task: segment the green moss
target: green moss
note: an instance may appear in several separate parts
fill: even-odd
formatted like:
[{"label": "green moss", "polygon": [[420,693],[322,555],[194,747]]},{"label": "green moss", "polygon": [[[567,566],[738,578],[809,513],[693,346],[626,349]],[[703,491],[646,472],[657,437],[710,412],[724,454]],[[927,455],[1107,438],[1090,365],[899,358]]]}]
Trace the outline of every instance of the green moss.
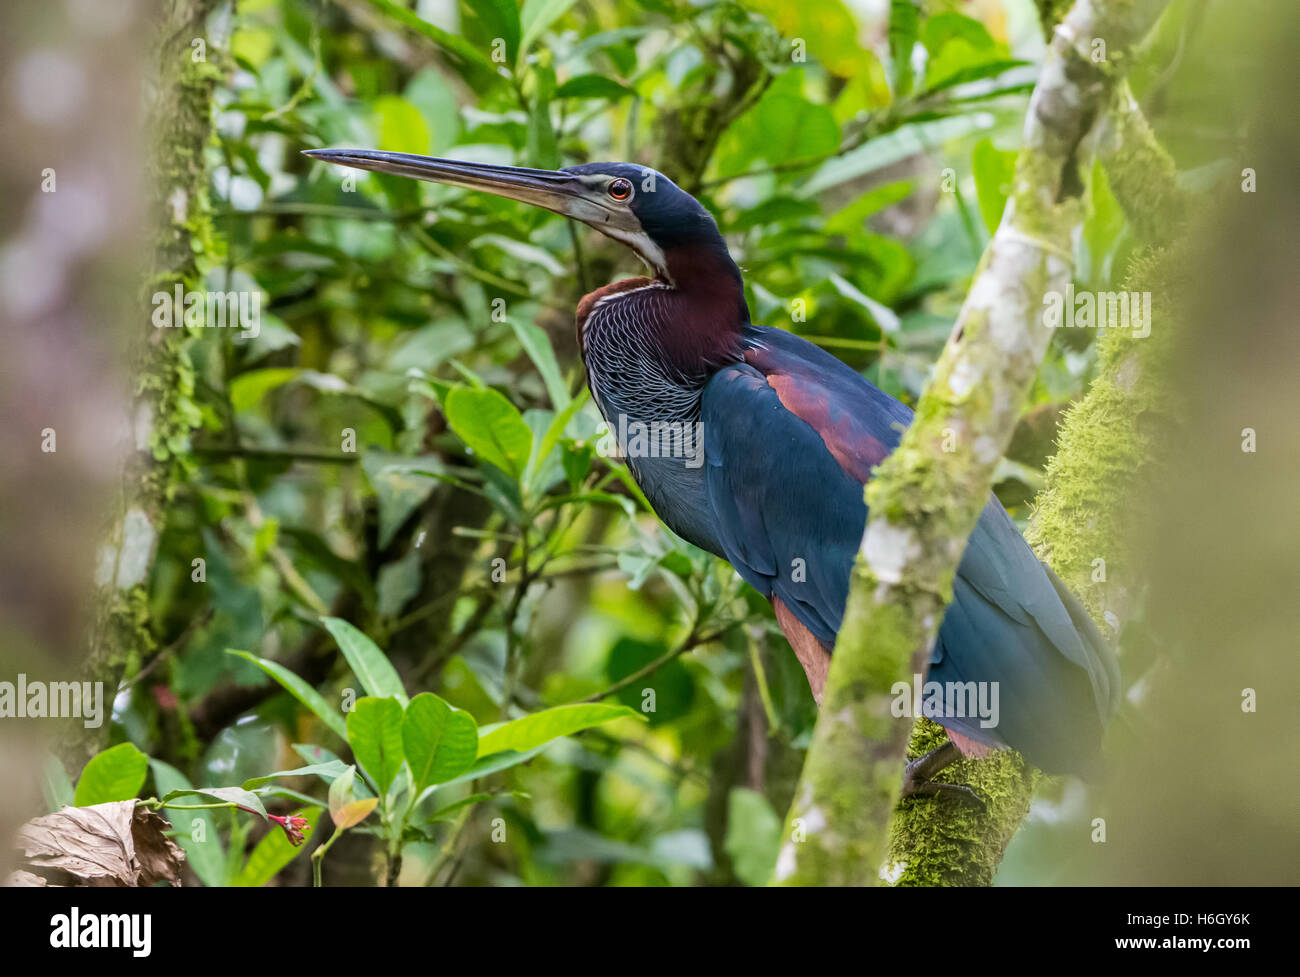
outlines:
[{"label": "green moss", "polygon": [[[213,135],[211,120],[213,87],[221,72],[217,65],[191,60],[190,39],[201,35],[216,0],[189,0],[163,5],[157,37],[157,76],[151,110],[152,142],[148,183],[152,188],[153,231],[151,270],[141,288],[140,317],[131,354],[130,372],[136,377],[136,418],[148,419],[147,451],[135,452],[123,477],[119,513],[142,512],[157,538],[161,535],[169,499],[191,463],[188,457],[189,434],[201,417],[194,398],[195,376],[187,351],[188,333],[184,328],[157,330],[151,325],[152,293],[180,286],[200,290],[204,268],[220,251],[209,200],[204,151]],[[106,585],[97,597],[96,627],[86,677],[115,688],[123,675],[133,672],[156,645],[151,627],[146,580],[122,590]],[[69,766],[78,767],[108,729],[98,731],[80,730],[60,750]]]},{"label": "green moss", "polygon": [[[1124,330],[1105,330],[1099,340],[1099,372],[1087,395],[1064,414],[1060,428],[1059,449],[1046,468],[1044,489],[1039,493],[1026,537],[1039,556],[1051,565],[1099,619],[1106,609],[1107,583],[1125,570],[1123,542],[1143,515],[1134,509],[1137,481],[1163,454],[1161,431],[1175,408],[1170,400],[1168,377],[1174,327],[1182,315],[1180,296],[1186,293],[1186,284],[1176,276],[1181,263],[1161,251],[1136,260],[1122,289],[1152,292],[1153,319],[1150,335],[1137,339]],[[1106,560],[1106,581],[1093,580],[1093,561]]]},{"label": "green moss", "polygon": [[[972,787],[986,803],[984,811],[958,797],[917,797],[903,799],[891,824],[885,876],[891,884],[901,886],[982,886],[991,884],[1006,846],[1026,814],[1040,775],[1014,751],[999,751],[984,760],[962,759],[941,771],[938,780]],[[941,726],[922,718],[914,725],[908,752],[910,760],[942,745],[948,738]]]},{"label": "green moss", "polygon": [[1138,237],[1147,241],[1170,238],[1185,221],[1189,210],[1189,195],[1177,185],[1175,163],[1167,151],[1160,145],[1145,118],[1133,103],[1131,91],[1126,84],[1115,87],[1108,107],[1109,123],[1113,130],[1106,141],[1115,150],[1103,152],[1103,160],[1112,191],[1131,222]]}]

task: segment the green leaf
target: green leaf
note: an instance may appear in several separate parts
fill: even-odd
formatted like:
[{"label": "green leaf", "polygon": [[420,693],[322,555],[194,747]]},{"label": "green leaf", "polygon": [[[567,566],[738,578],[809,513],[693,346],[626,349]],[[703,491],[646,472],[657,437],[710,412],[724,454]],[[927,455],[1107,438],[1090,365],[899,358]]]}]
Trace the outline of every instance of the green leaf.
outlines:
[{"label": "green leaf", "polygon": [[[165,808],[168,818],[176,828],[175,839],[185,853],[187,860],[205,886],[223,887],[229,884],[230,867],[212,812],[203,810],[173,811]],[[191,787],[189,780],[177,769],[160,760],[149,760],[153,773],[155,789],[161,797],[173,791]],[[202,832],[196,830],[195,821],[202,822]],[[197,840],[195,835],[201,835],[203,840]]]},{"label": "green leaf", "polygon": [[550,744],[543,744],[525,752],[507,751],[497,752],[487,756],[481,756],[473,765],[460,775],[444,782],[438,787],[443,788],[457,784],[469,782],[527,762],[543,751]]},{"label": "green leaf", "polygon": [[385,95],[375,100],[374,109],[377,119],[379,148],[388,151],[426,155],[430,152],[431,134],[426,120],[417,107],[405,98],[395,95]]},{"label": "green leaf", "polygon": [[375,783],[381,795],[385,794],[401,768],[403,757],[403,707],[393,698],[363,697],[356,702],[354,710],[347,716],[348,739],[358,762]]},{"label": "green leaf", "polygon": [[551,119],[550,103],[555,91],[555,71],[548,66],[540,65],[534,68],[535,85],[529,118],[526,143],[526,152],[530,166],[548,169],[555,169],[559,163],[558,139]]},{"label": "green leaf", "polygon": [[427,817],[428,822],[447,821],[455,820],[450,816],[468,806],[493,799],[496,795],[488,793],[475,793],[437,809]]},{"label": "green leaf", "polygon": [[428,786],[442,783],[460,775],[473,764],[477,755],[478,733],[474,720],[466,712],[455,710],[439,697],[430,693],[422,693],[411,700],[402,723],[401,740],[414,783],[414,792],[417,796]]},{"label": "green leaf", "polygon": [[717,169],[722,176],[734,175],[750,169],[754,160],[763,159],[772,165],[806,163],[812,166],[837,150],[840,140],[839,126],[830,107],[808,101],[791,82],[767,92],[753,109],[746,113],[724,134],[718,153]]},{"label": "green leaf", "polygon": [[161,799],[166,806],[182,797],[193,796],[220,803],[231,804],[244,808],[265,818],[267,817],[265,809],[259,797],[243,787],[222,787],[182,788],[170,791]]},{"label": "green leaf", "polygon": [[1029,62],[1011,59],[996,59],[962,67],[940,77],[928,86],[927,94],[940,91],[986,78],[998,76],[1014,69],[1026,66]]},{"label": "green leaf", "polygon": [[347,765],[337,758],[323,762],[310,764],[295,769],[278,771],[265,775],[248,779],[241,785],[244,789],[253,790],[275,780],[286,777],[319,776],[330,782],[347,771]]},{"label": "green leaf", "polygon": [[1124,211],[1113,194],[1104,167],[1096,160],[1093,167],[1088,196],[1088,212],[1083,225],[1082,236],[1085,247],[1085,260],[1075,276],[1081,281],[1102,282],[1110,273],[1107,260],[1113,251],[1117,240],[1126,223]]},{"label": "green leaf", "polygon": [[[305,849],[306,845],[296,846],[291,843],[283,830],[277,826],[271,829],[254,848],[231,884],[237,887],[261,887],[268,882]],[[305,808],[295,812],[293,816],[302,816],[308,823],[307,833],[314,829],[324,809],[318,806]]]},{"label": "green leaf", "polygon": [[989,233],[994,233],[1000,222],[1010,191],[1015,169],[1016,153],[1012,151],[1001,151],[995,148],[990,139],[984,138],[976,145],[973,152],[972,164],[980,212]]},{"label": "green leaf", "polygon": [[380,548],[386,548],[411,514],[430,496],[437,484],[435,476],[442,473],[444,466],[440,458],[431,454],[411,457],[367,449],[362,455],[361,467],[377,497],[379,514],[378,541]]},{"label": "green leaf", "polygon": [[525,481],[531,488],[545,487],[537,484],[539,478],[546,470],[546,463],[555,446],[559,441],[569,423],[587,401],[588,391],[584,388],[580,395],[569,402],[567,406],[554,417],[538,443],[535,456],[530,459]]},{"label": "green leaf", "polygon": [[596,703],[577,703],[547,709],[503,724],[484,734],[480,732],[478,754],[481,758],[503,750],[526,752],[551,741],[616,719],[629,717],[642,718],[639,713],[625,706]]},{"label": "green leaf", "polygon": [[984,113],[953,117],[910,124],[866,143],[862,146],[842,156],[828,160],[798,191],[798,197],[808,198],[830,188],[880,170],[911,156],[932,152],[944,142],[992,126],[992,119]]},{"label": "green leaf", "polygon": [[406,605],[411,600],[419,593],[422,571],[421,553],[413,547],[403,557],[380,567],[375,585],[377,594],[377,610],[381,616],[392,618],[397,616]]},{"label": "green leaf", "polygon": [[520,43],[520,54],[526,54],[541,35],[572,6],[575,0],[525,0],[521,13],[522,39]]},{"label": "green leaf", "polygon": [[368,0],[372,5],[397,21],[429,38],[449,53],[454,55],[469,67],[479,72],[481,76],[497,77],[494,65],[474,45],[462,38],[435,26],[392,0]]},{"label": "green leaf", "polygon": [[479,390],[458,388],[448,393],[445,409],[448,425],[479,457],[517,479],[522,472],[531,452],[532,434],[519,412],[503,395],[492,389]]},{"label": "green leaf", "polygon": [[229,392],[231,403],[236,411],[242,412],[257,406],[268,392],[297,378],[303,371],[298,367],[278,367],[251,370],[240,374],[230,381]]},{"label": "green leaf", "polygon": [[338,618],[322,617],[322,624],[336,640],[344,656],[366,693],[373,696],[383,697],[392,696],[404,707],[408,701],[400,677],[383,651],[368,637],[348,622]]},{"label": "green leaf", "polygon": [[48,810],[53,812],[64,806],[75,806],[75,788],[58,756],[51,754],[44,759],[42,774],[42,791]]},{"label": "green leaf", "polygon": [[315,689],[298,676],[280,664],[253,655],[245,651],[228,649],[227,653],[241,657],[258,666],[314,714],[342,739],[347,737],[345,722],[339,711],[331,706]]},{"label": "green leaf", "polygon": [[913,0],[891,0],[888,38],[890,53],[890,81],[895,102],[912,91],[914,77],[911,60],[913,49],[918,39],[919,29],[919,14]]},{"label": "green leaf", "polygon": [[135,798],[143,785],[148,772],[148,758],[131,743],[123,743],[99,753],[87,762],[76,785],[74,805],[80,807]]},{"label": "green leaf", "polygon": [[593,74],[583,74],[571,78],[559,86],[555,93],[555,98],[594,98],[619,99],[635,93],[632,89],[605,76]]},{"label": "green leaf", "polygon": [[515,0],[465,0],[480,20],[489,37],[504,39],[508,63],[515,64],[521,37],[521,27],[519,11]]},{"label": "green leaf", "polygon": [[780,819],[764,795],[750,789],[740,787],[731,789],[728,799],[727,827],[724,848],[730,857],[737,877],[751,886],[766,885],[775,866],[781,842],[782,826]]},{"label": "green leaf", "polygon": [[[689,712],[695,695],[695,685],[690,673],[679,658],[664,663],[652,673],[616,693],[617,701],[638,712],[643,703],[644,689],[652,689],[655,696],[655,712],[642,713],[650,724],[657,726],[680,718]],[[619,682],[661,657],[663,650],[661,644],[625,636],[618,639],[611,648],[606,665],[606,677],[611,684]],[[669,563],[679,563],[675,572],[682,576],[680,564],[685,564],[685,576],[689,577],[692,571],[690,561],[681,553],[671,552],[657,562],[666,569]]]},{"label": "green leaf", "polygon": [[520,343],[541,376],[553,406],[558,411],[563,411],[568,405],[571,399],[549,337],[544,330],[534,324],[517,322],[512,319],[509,323]]}]

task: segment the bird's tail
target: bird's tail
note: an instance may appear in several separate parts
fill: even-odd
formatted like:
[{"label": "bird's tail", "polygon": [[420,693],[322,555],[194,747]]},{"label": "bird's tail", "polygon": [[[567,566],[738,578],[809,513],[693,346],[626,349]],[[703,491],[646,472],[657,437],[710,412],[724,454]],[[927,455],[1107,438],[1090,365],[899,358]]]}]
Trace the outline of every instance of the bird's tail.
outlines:
[{"label": "bird's tail", "polygon": [[1058,595],[1087,650],[1091,659],[1089,671],[1099,712],[1104,717],[1110,717],[1118,706],[1122,692],[1121,680],[1118,661],[1113,648],[1103,635],[1090,614],[1076,595],[1072,592],[1051,567],[1044,563],[1044,568],[1053,587]]}]

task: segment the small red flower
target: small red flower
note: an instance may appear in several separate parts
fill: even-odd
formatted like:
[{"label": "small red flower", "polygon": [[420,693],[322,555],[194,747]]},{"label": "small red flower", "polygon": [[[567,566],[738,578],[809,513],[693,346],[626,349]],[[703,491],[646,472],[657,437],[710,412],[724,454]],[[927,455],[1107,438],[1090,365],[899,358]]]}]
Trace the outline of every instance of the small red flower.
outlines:
[{"label": "small red flower", "polygon": [[280,825],[284,830],[289,841],[295,846],[299,846],[305,842],[305,830],[310,830],[309,823],[306,818],[296,815],[284,817],[273,815],[267,815],[270,819]]}]

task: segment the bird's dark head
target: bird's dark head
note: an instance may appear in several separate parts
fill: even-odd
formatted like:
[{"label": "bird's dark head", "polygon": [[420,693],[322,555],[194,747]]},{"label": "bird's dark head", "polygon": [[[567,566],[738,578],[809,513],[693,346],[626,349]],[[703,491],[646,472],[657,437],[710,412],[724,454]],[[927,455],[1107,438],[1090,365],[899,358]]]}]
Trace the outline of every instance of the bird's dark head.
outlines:
[{"label": "bird's dark head", "polygon": [[482,191],[528,203],[581,221],[631,248],[659,278],[670,282],[704,262],[740,279],[712,216],[696,199],[654,169],[630,163],[588,163],[553,171],[369,150],[325,149],[305,151],[305,155],[343,166],[442,183]]}]

